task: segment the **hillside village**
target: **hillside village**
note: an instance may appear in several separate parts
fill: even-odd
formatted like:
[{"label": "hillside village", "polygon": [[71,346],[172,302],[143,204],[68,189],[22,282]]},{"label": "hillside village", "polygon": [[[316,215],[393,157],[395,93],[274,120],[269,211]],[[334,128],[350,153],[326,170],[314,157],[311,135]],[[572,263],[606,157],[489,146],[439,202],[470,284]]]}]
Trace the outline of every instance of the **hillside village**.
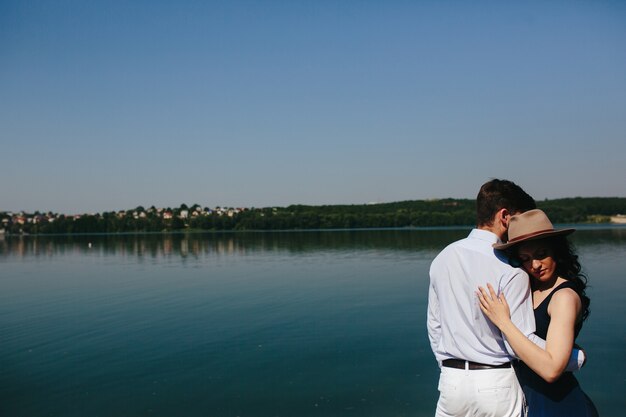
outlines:
[{"label": "hillside village", "polygon": [[68,220],[77,221],[82,218],[89,217],[99,219],[112,216],[120,220],[131,218],[135,220],[139,220],[160,219],[166,221],[171,221],[178,219],[183,221],[204,216],[225,216],[231,218],[244,211],[250,210],[245,208],[222,207],[218,206],[212,209],[208,207],[203,207],[197,204],[189,207],[184,204],[177,208],[157,208],[152,206],[146,210],[141,206],[131,210],[121,210],[114,212],[110,212],[87,214],[77,214],[71,215],[49,212],[42,213],[38,211],[33,213],[29,213],[22,211],[16,213],[8,211],[4,212],[0,212],[0,234],[13,233],[24,234],[34,226]]}]

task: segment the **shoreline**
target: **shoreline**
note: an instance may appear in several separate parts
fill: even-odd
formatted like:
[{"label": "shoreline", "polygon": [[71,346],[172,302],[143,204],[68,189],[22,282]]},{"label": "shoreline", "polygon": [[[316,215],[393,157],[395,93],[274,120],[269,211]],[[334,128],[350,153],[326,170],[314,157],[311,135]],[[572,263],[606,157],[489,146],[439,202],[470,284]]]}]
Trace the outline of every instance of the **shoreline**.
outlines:
[{"label": "shoreline", "polygon": [[[24,233],[20,234],[8,233],[0,233],[0,238],[29,237],[69,237],[92,236],[157,236],[217,234],[276,233],[307,233],[322,232],[326,233],[341,232],[397,231],[437,231],[470,230],[476,226],[472,225],[456,225],[454,226],[422,226],[390,227],[360,228],[322,228],[300,229],[275,229],[209,230],[196,229],[188,230],[147,232],[143,231],[131,232],[117,232],[71,233]],[[626,228],[626,223],[598,223],[588,222],[586,223],[558,223],[553,226],[558,228],[571,227],[581,230],[592,230],[615,229]]]}]

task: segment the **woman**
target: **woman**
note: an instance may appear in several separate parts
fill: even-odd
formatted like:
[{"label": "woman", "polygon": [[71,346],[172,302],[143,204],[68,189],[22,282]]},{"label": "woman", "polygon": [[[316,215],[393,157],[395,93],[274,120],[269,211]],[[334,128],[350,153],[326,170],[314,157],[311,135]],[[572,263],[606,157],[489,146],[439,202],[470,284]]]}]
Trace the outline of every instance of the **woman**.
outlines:
[{"label": "woman", "polygon": [[481,287],[478,294],[482,311],[502,332],[523,363],[517,367],[518,375],[528,403],[529,417],[548,416],[598,416],[597,410],[589,398],[581,389],[576,379],[571,372],[564,372],[569,357],[576,338],[589,312],[589,298],[585,295],[586,277],[582,274],[578,258],[565,236],[575,229],[555,230],[545,213],[540,210],[531,210],[512,217],[509,224],[509,240],[507,244],[493,245],[497,249],[508,249],[512,258],[517,260],[531,277],[536,325],[536,335],[546,340],[545,351],[533,343],[511,323],[509,307],[503,295],[498,296],[489,284],[488,291]]}]

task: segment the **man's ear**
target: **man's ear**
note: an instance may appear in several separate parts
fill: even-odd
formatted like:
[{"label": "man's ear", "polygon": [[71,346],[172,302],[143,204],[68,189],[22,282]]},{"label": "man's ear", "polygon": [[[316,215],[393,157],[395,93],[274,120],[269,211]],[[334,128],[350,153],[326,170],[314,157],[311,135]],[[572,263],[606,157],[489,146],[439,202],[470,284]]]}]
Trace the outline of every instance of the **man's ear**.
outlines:
[{"label": "man's ear", "polygon": [[505,230],[508,230],[509,221],[511,216],[511,214],[509,210],[505,208],[503,208],[498,211],[498,220]]}]

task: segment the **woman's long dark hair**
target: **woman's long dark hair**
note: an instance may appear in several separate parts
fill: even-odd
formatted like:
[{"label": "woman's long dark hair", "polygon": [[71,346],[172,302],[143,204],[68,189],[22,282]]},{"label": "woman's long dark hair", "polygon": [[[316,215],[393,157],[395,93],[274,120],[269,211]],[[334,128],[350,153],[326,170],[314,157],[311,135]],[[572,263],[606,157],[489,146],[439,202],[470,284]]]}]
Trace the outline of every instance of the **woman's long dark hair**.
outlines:
[{"label": "woman's long dark hair", "polygon": [[[589,304],[590,306],[590,298],[586,295],[587,277],[583,272],[574,247],[568,239],[564,236],[555,236],[544,240],[552,250],[552,255],[556,263],[556,275],[568,280],[574,284],[574,289],[581,298],[582,306],[582,321],[586,320],[590,313]],[[516,256],[516,249],[512,255]]]},{"label": "woman's long dark hair", "polygon": [[556,262],[556,269],[555,273],[559,276],[566,279],[574,284],[574,288],[581,298],[582,304],[582,321],[586,320],[590,312],[589,306],[590,300],[586,293],[587,281],[587,277],[583,272],[574,247],[570,241],[564,236],[556,236],[548,239],[548,243],[553,251],[553,256]]}]

